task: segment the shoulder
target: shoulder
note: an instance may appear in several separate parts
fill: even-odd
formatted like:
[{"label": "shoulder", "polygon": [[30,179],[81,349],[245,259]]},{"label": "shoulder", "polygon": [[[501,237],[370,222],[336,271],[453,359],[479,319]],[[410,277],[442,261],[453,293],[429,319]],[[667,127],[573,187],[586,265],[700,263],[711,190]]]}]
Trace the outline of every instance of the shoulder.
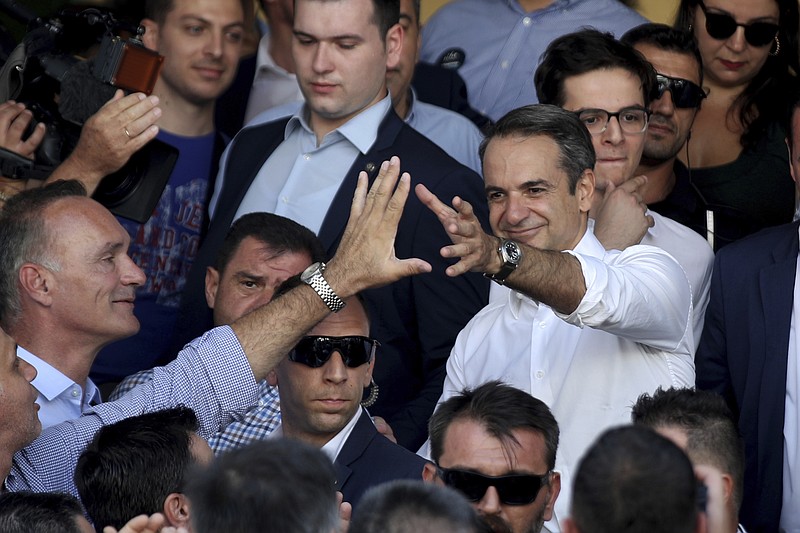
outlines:
[{"label": "shoulder", "polygon": [[771,260],[774,254],[783,254],[787,257],[793,254],[797,255],[798,245],[798,228],[800,222],[792,222],[792,223],[768,228],[743,238],[720,249],[717,253],[717,263],[724,263],[731,262],[743,264],[758,264]]}]

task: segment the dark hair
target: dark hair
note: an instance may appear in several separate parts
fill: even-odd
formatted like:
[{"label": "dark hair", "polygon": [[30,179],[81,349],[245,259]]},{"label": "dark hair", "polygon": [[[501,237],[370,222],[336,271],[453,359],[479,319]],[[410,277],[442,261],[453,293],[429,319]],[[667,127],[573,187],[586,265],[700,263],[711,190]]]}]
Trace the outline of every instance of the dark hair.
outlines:
[{"label": "dark hair", "polygon": [[482,530],[476,512],[463,496],[455,490],[448,487],[412,480],[396,480],[371,488],[366,492],[353,516],[347,533],[477,533]]},{"label": "dark hair", "polygon": [[694,34],[688,31],[672,28],[664,24],[654,23],[645,23],[630,29],[620,37],[620,42],[629,46],[634,47],[639,44],[651,45],[661,50],[678,53],[692,57],[697,62],[699,85],[702,86],[704,77],[702,58],[698,48]]},{"label": "dark hair", "polygon": [[[779,30],[780,52],[775,56],[768,56],[766,62],[758,73],[750,82],[731,107],[731,111],[739,107],[739,119],[743,127],[743,132],[740,140],[743,147],[753,147],[764,137],[770,124],[777,122],[788,130],[787,116],[791,98],[798,85],[796,76],[800,70],[800,63],[798,59],[798,33],[799,25],[798,4],[796,0],[775,0],[779,8]],[[699,0],[681,0],[677,13],[675,27],[690,32],[693,25],[695,13],[699,5]]]},{"label": "dark hair", "polygon": [[443,454],[443,450],[446,433],[451,423],[457,420],[472,420],[481,424],[488,434],[499,440],[506,449],[518,443],[513,434],[513,430],[531,430],[541,434],[546,446],[546,462],[550,471],[555,467],[559,436],[558,425],[549,408],[541,401],[521,390],[498,381],[490,381],[474,389],[466,389],[440,404],[429,421],[429,429],[431,457],[436,464]]},{"label": "dark hair", "polygon": [[281,438],[255,442],[222,455],[207,467],[195,471],[190,475],[185,492],[192,503],[191,523],[196,533],[235,531],[239,533],[314,533],[336,529],[338,522],[338,508],[336,500],[335,474],[332,464],[322,451],[300,441]]},{"label": "dark hair", "polygon": [[188,467],[194,462],[191,452],[191,434],[197,431],[199,425],[195,413],[187,407],[178,407],[132,417],[101,428],[78,460],[75,473],[75,483],[85,508],[100,532],[104,526],[112,525],[119,530],[129,520],[137,515],[163,512],[164,502],[167,496],[172,493],[181,492]]},{"label": "dark hair", "polygon": [[[145,18],[151,19],[161,26],[164,22],[167,15],[174,7],[174,0],[145,0],[144,13]],[[249,11],[252,11],[252,0],[240,0],[240,4],[244,14],[246,18]]]},{"label": "dark hair", "polygon": [[648,108],[656,84],[655,73],[652,67],[639,52],[615,39],[612,34],[592,29],[586,29],[564,35],[552,41],[545,51],[534,76],[534,81],[539,102],[563,107],[566,97],[564,93],[565,79],[598,70],[608,70],[617,68],[626,70],[640,80],[643,94],[644,106]]},{"label": "dark hair", "polygon": [[43,215],[46,209],[60,200],[69,197],[86,197],[86,190],[80,182],[72,180],[66,181],[60,180],[42,187],[25,190],[10,198],[0,211],[0,289],[0,323],[8,331],[19,318],[22,311],[18,283],[19,270],[24,263],[31,262],[44,265],[52,270],[59,270],[60,266],[56,259],[49,255],[50,242]]},{"label": "dark hair", "polygon": [[[386,34],[390,28],[399,22],[400,8],[400,0],[372,0],[373,14],[371,21],[378,27],[380,37],[385,43]],[[314,0],[323,2],[328,1],[339,1],[337,0]],[[294,0],[295,4],[299,0]]]},{"label": "dark hair", "polygon": [[608,430],[599,437],[579,462],[575,476],[570,515],[582,533],[616,533],[622,531],[629,533],[692,533],[695,529],[697,512],[696,503],[696,481],[691,463],[686,455],[672,442],[649,429],[636,426],[627,426]]},{"label": "dark hair", "polygon": [[293,253],[307,253],[311,258],[311,262],[326,261],[326,255],[321,243],[315,234],[307,228],[290,219],[276,214],[261,212],[244,214],[232,224],[218,253],[216,259],[215,267],[221,276],[243,240],[247,237],[251,237],[266,245],[276,254]]},{"label": "dark hair", "polygon": [[0,493],[0,530],[4,533],[80,533],[76,519],[82,516],[83,512],[77,500],[72,495],[61,493],[35,493],[34,492],[14,492]]},{"label": "dark hair", "polygon": [[687,438],[687,447],[686,452],[695,463],[709,464],[730,475],[734,481],[733,493],[737,508],[741,503],[743,486],[744,456],[743,444],[733,416],[724,399],[714,392],[682,388],[671,388],[664,390],[659,387],[652,396],[645,393],[639,397],[632,410],[632,419],[635,424],[655,429],[662,427],[675,427],[685,431]]},{"label": "dark hair", "polygon": [[483,162],[487,147],[493,139],[515,137],[527,138],[537,136],[543,136],[549,138],[557,144],[559,149],[558,167],[566,173],[569,179],[569,194],[575,194],[577,184],[585,170],[594,168],[596,158],[591,137],[587,129],[573,113],[552,105],[537,104],[520,107],[509,112],[489,128],[479,147],[479,155]]}]

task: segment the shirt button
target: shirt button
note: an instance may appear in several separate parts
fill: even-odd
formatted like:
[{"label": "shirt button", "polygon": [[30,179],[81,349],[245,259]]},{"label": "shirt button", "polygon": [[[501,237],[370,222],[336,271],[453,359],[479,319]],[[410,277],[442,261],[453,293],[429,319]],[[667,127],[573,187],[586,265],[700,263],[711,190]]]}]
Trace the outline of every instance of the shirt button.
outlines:
[{"label": "shirt button", "polygon": [[507,60],[503,60],[500,65],[502,69],[507,69],[509,65],[509,61]]},{"label": "shirt button", "polygon": [[523,25],[527,27],[531,25],[532,23],[532,21],[530,17],[524,17],[523,21]]},{"label": "shirt button", "polygon": [[540,322],[539,325],[540,329],[545,329],[547,325],[546,322]]},{"label": "shirt button", "polygon": [[544,376],[545,375],[544,371],[538,370],[535,375],[537,379],[542,379]]},{"label": "shirt button", "polygon": [[283,196],[282,198],[281,196],[281,201],[286,204],[287,202],[288,204],[288,198],[287,196]]},{"label": "shirt button", "polygon": [[71,392],[72,397],[74,398],[79,396],[79,391],[75,389],[74,388]]},{"label": "shirt button", "polygon": [[306,154],[303,155],[304,159],[307,161],[311,159],[311,154],[306,153]]}]

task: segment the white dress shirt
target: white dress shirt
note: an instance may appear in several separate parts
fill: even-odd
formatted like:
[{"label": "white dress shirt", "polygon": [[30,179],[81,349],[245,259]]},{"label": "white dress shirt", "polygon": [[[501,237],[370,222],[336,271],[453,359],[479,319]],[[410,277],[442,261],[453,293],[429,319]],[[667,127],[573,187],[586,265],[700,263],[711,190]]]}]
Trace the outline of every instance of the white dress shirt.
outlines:
[{"label": "white dress shirt", "polygon": [[269,51],[269,43],[270,35],[268,25],[259,43],[256,60],[256,68],[243,122],[247,123],[261,112],[291,102],[303,100],[303,96],[295,75],[276,64]]},{"label": "white dress shirt", "polygon": [[40,407],[38,415],[42,425],[42,430],[65,421],[77,419],[90,405],[101,401],[99,390],[91,379],[87,378],[85,389],[48,363],[18,345],[17,350],[17,356],[32,365],[37,371],[37,375],[32,384],[39,393],[36,402]]},{"label": "white dress shirt", "polygon": [[[468,387],[473,388],[487,381],[498,379],[530,393],[548,404],[559,424],[561,435],[556,467],[562,474],[561,492],[556,505],[557,520],[566,516],[571,494],[571,474],[586,449],[603,430],[616,425],[630,423],[630,408],[642,392],[652,393],[658,386],[693,387],[695,381],[691,294],[688,281],[680,265],[662,249],[639,245],[620,251],[606,251],[594,235],[591,221],[587,232],[571,254],[580,260],[587,290],[577,309],[569,315],[560,314],[520,293],[507,290],[507,298],[491,303],[475,316],[459,335],[448,361],[441,402]],[[558,524],[550,522],[547,529],[558,530]]]}]

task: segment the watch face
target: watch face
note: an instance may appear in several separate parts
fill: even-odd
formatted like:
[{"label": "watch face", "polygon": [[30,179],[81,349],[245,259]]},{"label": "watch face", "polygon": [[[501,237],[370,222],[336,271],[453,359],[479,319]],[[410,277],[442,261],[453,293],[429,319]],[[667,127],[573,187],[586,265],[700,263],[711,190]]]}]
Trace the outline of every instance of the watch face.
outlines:
[{"label": "watch face", "polygon": [[319,271],[324,270],[323,263],[318,262],[312,264],[304,270],[304,271],[301,275],[301,280],[306,283],[318,273]]},{"label": "watch face", "polygon": [[521,257],[521,250],[515,242],[511,241],[506,241],[503,246],[504,246],[504,250],[510,262],[514,263],[518,263]]}]

